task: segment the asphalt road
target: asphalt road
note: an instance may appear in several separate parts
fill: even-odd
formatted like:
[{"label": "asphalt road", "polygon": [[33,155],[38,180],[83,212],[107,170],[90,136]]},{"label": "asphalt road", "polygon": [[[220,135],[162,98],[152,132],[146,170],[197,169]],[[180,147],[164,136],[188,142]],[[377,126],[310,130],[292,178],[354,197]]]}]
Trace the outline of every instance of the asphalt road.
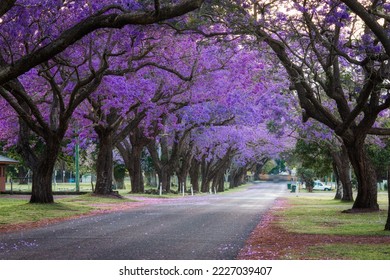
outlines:
[{"label": "asphalt road", "polygon": [[97,216],[81,218],[52,225],[42,228],[24,231],[16,233],[0,235],[0,259],[10,259],[45,260],[58,259],[69,260],[73,259],[112,260],[138,260],[149,259],[158,260],[235,259],[249,235],[260,220],[262,215],[272,204],[276,198],[287,191],[286,184],[266,183],[253,185],[242,191],[218,195],[195,196],[178,199],[165,199],[157,203],[149,204],[130,210]]}]

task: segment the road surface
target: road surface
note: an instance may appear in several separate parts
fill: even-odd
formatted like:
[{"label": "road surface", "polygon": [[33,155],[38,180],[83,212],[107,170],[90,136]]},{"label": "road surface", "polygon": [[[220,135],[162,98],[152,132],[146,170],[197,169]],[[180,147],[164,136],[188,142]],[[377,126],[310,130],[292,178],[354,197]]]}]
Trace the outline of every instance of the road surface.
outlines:
[{"label": "road surface", "polygon": [[47,227],[0,235],[0,259],[10,259],[45,260],[58,259],[69,260],[73,259],[112,260],[138,260],[151,259],[158,260],[235,259],[239,251],[254,228],[259,222],[263,213],[270,207],[275,199],[285,193],[287,188],[285,183],[262,183],[249,186],[241,191],[223,194],[188,197],[177,199],[164,199],[156,204],[148,204],[134,209],[91,217],[80,218],[47,226]]}]

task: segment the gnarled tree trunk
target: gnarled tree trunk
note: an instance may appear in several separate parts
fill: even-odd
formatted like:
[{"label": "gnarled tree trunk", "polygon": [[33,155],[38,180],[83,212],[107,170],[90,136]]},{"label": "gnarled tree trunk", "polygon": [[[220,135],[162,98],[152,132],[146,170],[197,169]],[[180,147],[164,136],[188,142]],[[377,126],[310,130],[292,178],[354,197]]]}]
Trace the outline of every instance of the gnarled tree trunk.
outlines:
[{"label": "gnarled tree trunk", "polygon": [[335,166],[337,177],[340,180],[342,188],[341,195],[340,199],[343,201],[353,201],[352,182],[351,184],[350,177],[350,167],[349,163],[348,154],[346,147],[343,145],[340,151],[335,152],[331,152],[333,162]]},{"label": "gnarled tree trunk", "polygon": [[166,166],[162,166],[164,167],[159,171],[157,171],[159,179],[160,185],[161,183],[162,191],[165,193],[167,193],[171,191],[171,178],[172,174],[171,170],[167,169]]},{"label": "gnarled tree trunk", "polygon": [[190,166],[191,168],[192,157],[191,150],[189,150],[182,154],[182,155],[180,159],[180,166],[177,167],[176,176],[177,174],[178,180],[178,184],[179,190],[183,185],[185,190],[187,189],[187,175],[189,174]]},{"label": "gnarled tree trunk", "polygon": [[340,181],[338,171],[336,164],[333,159],[332,163],[332,167],[335,179],[336,185],[336,191],[335,198],[333,199],[340,200],[342,199],[343,191],[343,187]]},{"label": "gnarled tree trunk", "polygon": [[98,148],[99,150],[96,165],[97,178],[94,193],[101,195],[107,195],[112,193],[113,155],[112,156],[113,146],[113,133],[111,129],[107,129],[102,127],[96,127],[95,130],[97,132],[99,139]]},{"label": "gnarled tree trunk", "polygon": [[195,158],[193,158],[191,162],[191,166],[189,172],[191,184],[194,192],[199,192],[199,187],[200,169],[200,162]]},{"label": "gnarled tree trunk", "polygon": [[54,167],[60,150],[63,133],[48,134],[44,141],[44,146],[42,151],[32,149],[30,146],[30,129],[24,121],[20,120],[19,125],[19,134],[17,147],[17,151],[21,154],[27,165],[33,171],[32,180],[32,194],[30,199],[30,203],[53,203],[54,199],[52,189],[52,179]]},{"label": "gnarled tree trunk", "polygon": [[229,188],[235,188],[245,183],[245,180],[246,168],[240,167],[239,168],[232,170],[231,173]]},{"label": "gnarled tree trunk", "polygon": [[379,211],[379,206],[377,202],[377,180],[375,170],[365,150],[364,143],[364,139],[358,139],[352,142],[344,142],[348,153],[349,158],[357,179],[358,186],[358,190],[356,199],[352,208],[353,210],[374,211]]},{"label": "gnarled tree trunk", "polygon": [[38,160],[34,166],[32,166],[33,175],[32,176],[32,194],[30,199],[30,203],[53,203],[54,199],[52,189],[52,180],[53,172],[56,161],[60,147],[59,143],[54,144],[49,144],[45,149],[45,153]]},{"label": "gnarled tree trunk", "polygon": [[132,165],[132,168],[129,168],[131,183],[131,192],[134,193],[143,193],[144,191],[144,183],[141,164],[142,151],[143,147],[137,146],[132,146],[131,155],[131,160],[130,164]]},{"label": "gnarled tree trunk", "polygon": [[213,189],[216,189],[218,193],[219,192],[223,192],[225,191],[224,184],[224,174],[225,170],[222,170],[217,173],[218,174],[214,177],[213,182]]}]

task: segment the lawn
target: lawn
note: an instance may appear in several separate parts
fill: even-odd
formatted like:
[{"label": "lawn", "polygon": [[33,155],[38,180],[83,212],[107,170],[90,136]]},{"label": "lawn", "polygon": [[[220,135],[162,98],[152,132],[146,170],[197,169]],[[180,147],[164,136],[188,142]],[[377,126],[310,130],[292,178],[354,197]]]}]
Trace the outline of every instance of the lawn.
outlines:
[{"label": "lawn", "polygon": [[[381,192],[378,197],[378,201],[381,211],[372,213],[360,213],[358,214],[342,213],[342,211],[352,208],[352,203],[346,203],[325,197],[308,197],[310,196],[289,198],[290,207],[284,211],[278,212],[277,216],[282,218],[277,222],[281,227],[291,233],[301,234],[307,234],[316,236],[319,239],[323,238],[324,243],[307,244],[303,254],[305,259],[339,259],[362,260],[390,260],[390,232],[383,229],[387,219],[387,194]],[[302,250],[291,254],[290,258],[302,258]]]},{"label": "lawn", "polygon": [[135,200],[98,197],[89,194],[84,195],[80,195],[64,198],[56,199],[56,202],[52,204],[32,204],[28,203],[28,199],[22,199],[18,196],[0,195],[0,230],[6,230],[19,225],[24,225],[42,221],[51,221],[65,219],[73,217],[92,213],[93,211],[106,210],[110,209],[119,205],[129,205]]},{"label": "lawn", "polygon": [[308,246],[307,257],[313,259],[321,259],[325,256],[331,257],[333,259],[361,260],[390,260],[390,244],[328,244],[326,245]]},{"label": "lawn", "polygon": [[390,233],[383,230],[387,217],[387,203],[385,194],[381,193],[378,198],[378,201],[382,210],[378,212],[354,214],[346,213],[341,212],[352,208],[352,203],[347,203],[332,199],[329,197],[311,197],[307,195],[303,197],[297,197],[289,198],[289,203],[291,206],[288,210],[278,213],[282,218],[279,225],[291,232],[299,233],[318,234],[356,235],[390,235]]},{"label": "lawn", "polygon": [[378,201],[382,210],[378,212],[353,214],[342,212],[351,208],[353,203],[345,203],[333,199],[332,194],[319,193],[315,194],[301,193],[297,196],[293,194],[277,201],[272,209],[264,216],[247,241],[246,246],[241,250],[238,259],[300,259],[319,260],[336,259],[359,260],[390,260],[390,232],[383,229],[387,219],[387,194],[381,192],[378,197]]}]

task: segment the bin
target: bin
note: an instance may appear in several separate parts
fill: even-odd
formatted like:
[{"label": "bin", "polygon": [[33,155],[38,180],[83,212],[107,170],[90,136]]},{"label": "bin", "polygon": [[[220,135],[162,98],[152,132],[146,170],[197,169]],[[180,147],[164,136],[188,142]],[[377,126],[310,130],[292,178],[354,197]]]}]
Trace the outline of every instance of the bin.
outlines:
[{"label": "bin", "polygon": [[291,189],[292,184],[290,183],[289,184],[288,182],[287,187],[290,191]]},{"label": "bin", "polygon": [[296,192],[296,185],[292,185],[291,188],[291,192]]}]

